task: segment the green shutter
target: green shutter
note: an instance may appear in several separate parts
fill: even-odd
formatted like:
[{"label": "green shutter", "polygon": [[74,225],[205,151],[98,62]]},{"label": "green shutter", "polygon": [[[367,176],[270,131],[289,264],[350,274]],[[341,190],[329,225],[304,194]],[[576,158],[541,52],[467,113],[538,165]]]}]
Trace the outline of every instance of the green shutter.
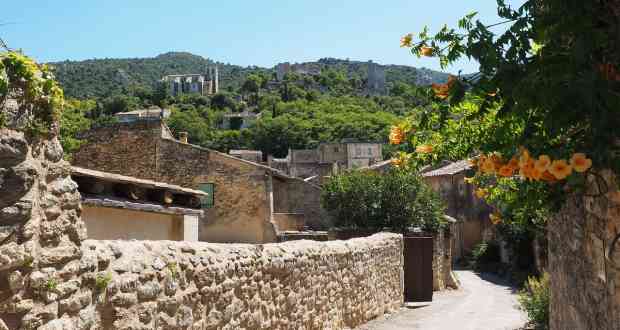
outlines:
[{"label": "green shutter", "polygon": [[199,185],[199,190],[200,190],[208,194],[208,195],[201,198],[201,206],[203,209],[212,208],[214,205],[214,184],[212,183],[204,183]]}]

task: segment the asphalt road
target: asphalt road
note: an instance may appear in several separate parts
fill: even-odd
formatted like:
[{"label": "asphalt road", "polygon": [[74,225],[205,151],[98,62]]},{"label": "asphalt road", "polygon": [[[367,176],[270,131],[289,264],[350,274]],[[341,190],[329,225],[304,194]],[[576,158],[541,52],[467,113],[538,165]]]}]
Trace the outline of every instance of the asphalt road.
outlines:
[{"label": "asphalt road", "polygon": [[462,285],[459,290],[436,292],[431,303],[425,306],[414,308],[405,307],[393,314],[374,320],[367,324],[355,329],[358,330],[390,330],[409,329],[442,330],[454,329],[463,330],[512,330],[522,328],[527,320],[524,312],[518,309],[517,296],[513,289],[498,278],[488,275],[481,276],[470,271],[454,271]]}]

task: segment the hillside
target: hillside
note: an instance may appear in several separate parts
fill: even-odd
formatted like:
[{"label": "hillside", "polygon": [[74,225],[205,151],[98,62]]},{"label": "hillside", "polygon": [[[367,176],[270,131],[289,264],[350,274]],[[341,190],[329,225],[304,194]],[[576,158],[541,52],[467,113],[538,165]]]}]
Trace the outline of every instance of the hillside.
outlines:
[{"label": "hillside", "polygon": [[[151,58],[108,59],[96,59],[81,61],[68,61],[49,63],[55,68],[56,76],[63,87],[66,95],[70,97],[81,98],[104,97],[120,93],[125,88],[132,85],[151,87],[163,76],[169,74],[174,74],[204,72],[206,66],[215,63],[210,60],[190,53],[178,52],[170,52]],[[427,85],[434,82],[444,82],[447,78],[447,74],[427,69],[420,69],[408,66],[398,65],[385,65],[387,83],[402,82],[419,85]],[[221,88],[236,90],[243,82],[248,74],[259,71],[272,73],[272,69],[254,67],[243,67],[229,64],[217,63],[219,68]],[[315,62],[309,62],[304,64],[318,66],[322,68],[344,70],[350,75],[355,74],[361,78],[366,77],[367,67],[367,62],[354,61],[326,58]]]}]

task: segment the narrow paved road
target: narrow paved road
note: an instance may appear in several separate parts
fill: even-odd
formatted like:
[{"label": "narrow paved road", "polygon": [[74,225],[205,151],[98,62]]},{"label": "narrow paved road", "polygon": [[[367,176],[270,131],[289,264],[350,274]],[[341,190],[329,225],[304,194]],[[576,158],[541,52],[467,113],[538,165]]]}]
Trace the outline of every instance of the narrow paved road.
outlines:
[{"label": "narrow paved road", "polygon": [[380,318],[356,329],[359,330],[390,330],[409,329],[442,330],[454,329],[463,330],[512,330],[522,328],[526,322],[526,315],[518,309],[517,297],[512,288],[497,278],[489,275],[480,276],[470,271],[454,271],[461,283],[461,289],[453,291],[436,292],[433,297],[433,301],[430,305],[412,309],[406,307],[395,313],[386,317]]}]

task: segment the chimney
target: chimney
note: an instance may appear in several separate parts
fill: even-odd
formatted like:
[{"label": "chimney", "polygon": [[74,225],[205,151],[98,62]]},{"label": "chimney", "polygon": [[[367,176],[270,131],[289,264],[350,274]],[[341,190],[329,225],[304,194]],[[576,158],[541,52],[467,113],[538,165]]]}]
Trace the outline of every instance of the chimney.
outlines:
[{"label": "chimney", "polygon": [[181,143],[188,144],[188,132],[179,132],[179,140]]}]

